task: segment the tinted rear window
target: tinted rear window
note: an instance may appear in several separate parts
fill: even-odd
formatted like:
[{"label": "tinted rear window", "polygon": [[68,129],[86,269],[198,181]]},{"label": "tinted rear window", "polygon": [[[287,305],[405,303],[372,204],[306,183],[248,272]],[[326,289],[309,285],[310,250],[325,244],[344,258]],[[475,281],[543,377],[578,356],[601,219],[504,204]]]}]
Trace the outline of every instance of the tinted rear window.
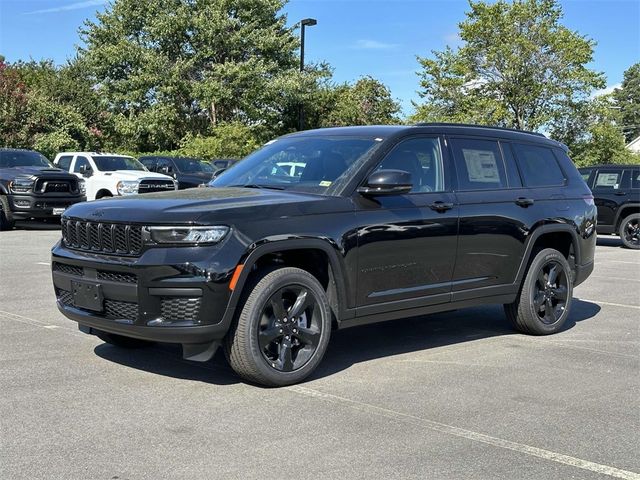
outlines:
[{"label": "tinted rear window", "polygon": [[507,184],[504,165],[498,142],[491,140],[452,138],[451,142],[458,175],[459,190],[483,190],[505,188]]},{"label": "tinted rear window", "polygon": [[513,146],[523,179],[525,186],[531,187],[548,186],[555,186],[564,184],[565,180],[565,176],[559,166],[554,154],[550,148],[532,145],[514,143]]}]

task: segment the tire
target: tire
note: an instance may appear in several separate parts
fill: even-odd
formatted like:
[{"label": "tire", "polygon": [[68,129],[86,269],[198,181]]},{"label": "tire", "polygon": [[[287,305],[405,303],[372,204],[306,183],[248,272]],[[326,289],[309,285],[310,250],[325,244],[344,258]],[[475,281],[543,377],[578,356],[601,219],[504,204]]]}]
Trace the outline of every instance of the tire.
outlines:
[{"label": "tire", "polygon": [[115,334],[109,333],[102,331],[98,331],[95,335],[106,343],[122,348],[129,349],[134,349],[147,347],[153,344],[153,342],[138,339]]},{"label": "tire", "polygon": [[572,301],[573,285],[571,268],[566,258],[558,250],[547,248],[536,254],[530,265],[516,301],[504,306],[506,315],[518,331],[528,334],[537,335],[545,335],[555,333],[561,330],[569,314]]},{"label": "tire", "polygon": [[266,386],[283,386],[300,382],[314,371],[324,356],[331,333],[331,309],[322,286],[314,276],[302,269],[286,267],[266,273],[249,287],[248,295],[237,318],[225,339],[224,348],[228,362],[237,374],[247,381]]},{"label": "tire", "polygon": [[10,209],[9,202],[6,196],[0,196],[0,231],[5,230],[10,230],[14,228],[15,224],[12,213]]},{"label": "tire", "polygon": [[95,198],[96,200],[99,199],[109,198],[113,197],[113,194],[111,192],[104,190],[101,191],[97,193]]},{"label": "tire", "polygon": [[618,232],[624,246],[631,249],[640,249],[640,213],[633,213],[622,220]]}]

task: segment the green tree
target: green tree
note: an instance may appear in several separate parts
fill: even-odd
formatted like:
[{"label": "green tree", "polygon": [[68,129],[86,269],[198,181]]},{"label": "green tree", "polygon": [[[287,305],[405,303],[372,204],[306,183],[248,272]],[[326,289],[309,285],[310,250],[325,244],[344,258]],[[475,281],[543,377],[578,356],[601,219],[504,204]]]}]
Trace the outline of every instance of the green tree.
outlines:
[{"label": "green tree", "polygon": [[358,125],[391,124],[399,122],[400,104],[392,98],[390,90],[380,81],[370,76],[361,77],[355,84],[342,84],[331,89],[324,95],[325,101],[329,103],[327,110],[320,120],[320,126],[339,126]]},{"label": "green tree", "polygon": [[449,48],[439,52],[434,51],[432,58],[418,58],[423,70],[419,73],[423,103],[416,105],[415,120],[438,120],[463,121],[504,126],[520,129],[536,130],[547,125],[555,119],[567,115],[572,105],[586,101],[591,90],[605,86],[602,74],[586,68],[592,60],[594,42],[561,24],[562,9],[556,0],[524,0],[487,2],[470,0],[470,10],[459,27],[462,46],[456,50]]},{"label": "green tree", "polygon": [[18,72],[5,63],[4,56],[0,62],[0,146],[17,147],[24,146],[28,141],[29,133],[24,123],[27,116],[28,106],[27,87],[22,80]]},{"label": "green tree", "polygon": [[565,122],[556,130],[552,130],[552,137],[564,143],[569,147],[571,156],[575,163],[580,166],[601,164],[640,163],[640,156],[634,154],[626,148],[623,132],[620,122],[620,113],[617,108],[613,93],[596,97],[581,105],[571,120]]},{"label": "green tree", "polygon": [[640,62],[633,65],[624,72],[623,80],[621,88],[614,90],[614,98],[617,106],[620,110],[620,119],[626,142],[629,142],[640,135]]},{"label": "green tree", "polygon": [[176,147],[186,135],[211,134],[219,123],[240,122],[247,125],[264,124],[275,130],[285,129],[294,110],[292,106],[306,77],[313,77],[314,71],[297,72],[297,58],[298,38],[285,26],[286,18],[281,12],[284,0],[124,0],[114,0],[94,21],[87,21],[80,34],[86,46],[78,53],[93,74],[101,94],[107,99],[119,139],[127,148],[142,150],[169,149]]}]

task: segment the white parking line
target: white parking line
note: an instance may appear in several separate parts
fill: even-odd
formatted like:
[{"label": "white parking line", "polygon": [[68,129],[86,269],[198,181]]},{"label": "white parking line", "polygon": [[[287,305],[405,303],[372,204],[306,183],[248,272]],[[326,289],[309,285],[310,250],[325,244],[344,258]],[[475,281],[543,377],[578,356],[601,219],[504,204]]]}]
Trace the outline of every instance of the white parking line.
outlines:
[{"label": "white parking line", "polygon": [[36,262],[37,265],[43,265],[50,266],[50,263],[48,262]]},{"label": "white parking line", "polygon": [[640,480],[640,474],[606,465],[596,463],[544,449],[495,437],[469,430],[426,419],[413,415],[346,398],[331,394],[325,393],[306,387],[297,385],[285,388],[295,393],[343,405],[367,413],[371,413],[383,417],[423,427],[428,429],[505,449],[548,460],[620,479],[633,480]]},{"label": "white parking line", "polygon": [[635,309],[640,309],[640,306],[636,305],[624,304],[608,302],[583,298],[579,298],[580,301],[595,303],[595,304],[612,306],[621,307]]}]

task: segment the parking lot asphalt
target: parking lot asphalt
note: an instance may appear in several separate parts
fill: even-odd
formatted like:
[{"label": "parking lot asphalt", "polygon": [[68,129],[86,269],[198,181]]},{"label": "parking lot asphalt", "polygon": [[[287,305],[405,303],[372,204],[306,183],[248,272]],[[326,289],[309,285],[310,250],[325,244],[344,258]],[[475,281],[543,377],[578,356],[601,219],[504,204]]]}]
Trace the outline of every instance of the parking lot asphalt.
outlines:
[{"label": "parking lot asphalt", "polygon": [[254,478],[553,479],[640,478],[640,252],[623,249],[617,237],[599,237],[594,274],[574,291],[575,299],[566,330],[550,337],[531,337],[513,331],[499,306],[483,307],[336,331],[318,371],[305,384],[279,389],[264,389],[240,382],[219,354],[205,365],[182,360],[178,346],[158,345],[141,350],[124,351],[78,331],[75,323],[58,314],[51,284],[49,248],[61,235],[56,226],[36,224],[0,234],[0,479],[249,479]]}]

